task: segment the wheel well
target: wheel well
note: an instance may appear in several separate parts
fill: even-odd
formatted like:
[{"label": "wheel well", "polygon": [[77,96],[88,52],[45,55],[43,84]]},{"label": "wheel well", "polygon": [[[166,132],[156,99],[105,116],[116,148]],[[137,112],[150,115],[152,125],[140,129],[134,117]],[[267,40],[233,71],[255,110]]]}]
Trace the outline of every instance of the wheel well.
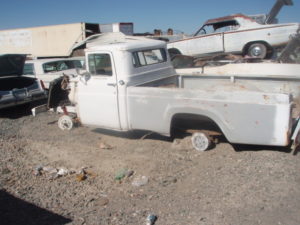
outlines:
[{"label": "wheel well", "polygon": [[266,41],[262,41],[263,40],[259,41],[255,41],[249,42],[244,46],[243,51],[243,55],[246,55],[249,47],[251,47],[249,46],[255,43],[259,43],[264,44],[267,48],[267,52],[272,52],[273,50],[272,46],[268,43]]},{"label": "wheel well", "polygon": [[171,125],[170,130],[171,128],[171,135],[174,137],[182,135],[188,130],[198,130],[207,131],[215,133],[223,134],[222,130],[219,127],[215,121],[206,116],[194,114],[177,114],[172,117]]}]

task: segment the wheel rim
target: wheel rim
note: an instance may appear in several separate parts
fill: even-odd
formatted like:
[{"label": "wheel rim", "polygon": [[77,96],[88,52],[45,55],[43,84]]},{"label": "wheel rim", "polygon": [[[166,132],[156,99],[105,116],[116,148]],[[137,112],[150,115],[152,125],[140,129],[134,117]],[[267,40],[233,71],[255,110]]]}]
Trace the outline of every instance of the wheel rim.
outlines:
[{"label": "wheel rim", "polygon": [[262,50],[261,47],[257,46],[256,46],[252,48],[251,51],[251,55],[254,56],[258,57],[259,56],[262,54]]},{"label": "wheel rim", "polygon": [[208,149],[210,144],[210,142],[208,138],[205,134],[201,133],[195,133],[192,137],[192,144],[194,148],[198,151],[204,151]]},{"label": "wheel rim", "polygon": [[73,123],[71,118],[67,116],[64,116],[60,118],[58,122],[58,125],[60,129],[65,130],[71,130],[73,126]]}]

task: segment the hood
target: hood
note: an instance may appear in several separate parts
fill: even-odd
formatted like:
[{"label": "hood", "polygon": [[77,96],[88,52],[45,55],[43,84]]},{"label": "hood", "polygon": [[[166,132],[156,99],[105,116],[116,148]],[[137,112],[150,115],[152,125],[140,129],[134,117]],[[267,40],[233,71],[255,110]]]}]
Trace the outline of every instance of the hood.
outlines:
[{"label": "hood", "polygon": [[3,76],[11,76],[22,75],[23,73],[23,69],[26,57],[26,55],[20,54],[3,54],[5,55],[0,55],[0,77]]}]

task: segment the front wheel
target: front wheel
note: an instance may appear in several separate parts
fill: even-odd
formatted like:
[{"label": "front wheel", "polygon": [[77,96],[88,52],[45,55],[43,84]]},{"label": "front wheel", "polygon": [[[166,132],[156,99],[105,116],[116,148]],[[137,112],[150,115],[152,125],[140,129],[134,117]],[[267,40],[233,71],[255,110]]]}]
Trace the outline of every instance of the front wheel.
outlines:
[{"label": "front wheel", "polygon": [[249,46],[247,54],[251,57],[258,58],[265,58],[267,54],[267,48],[265,44],[261,43],[254,43]]},{"label": "front wheel", "polygon": [[70,130],[72,129],[74,124],[72,118],[70,116],[64,115],[60,117],[58,121],[58,127],[62,130]]}]

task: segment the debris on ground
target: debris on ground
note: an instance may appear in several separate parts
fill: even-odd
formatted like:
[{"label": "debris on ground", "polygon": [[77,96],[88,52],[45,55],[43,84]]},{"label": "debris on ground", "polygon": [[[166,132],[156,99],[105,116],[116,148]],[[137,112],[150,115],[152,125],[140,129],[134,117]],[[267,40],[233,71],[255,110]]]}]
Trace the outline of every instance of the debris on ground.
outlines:
[{"label": "debris on ground", "polygon": [[136,187],[138,187],[143,186],[147,184],[149,180],[148,177],[139,175],[140,176],[135,177],[133,181],[132,180],[132,185]]},{"label": "debris on ground", "polygon": [[146,221],[146,225],[154,225],[157,220],[157,216],[153,214],[149,214],[147,217]]},{"label": "debris on ground", "polygon": [[115,176],[115,180],[120,181],[124,178],[128,178],[132,176],[134,173],[134,171],[133,170],[125,169],[121,169],[121,170],[117,172]]},{"label": "debris on ground", "polygon": [[46,175],[46,176],[49,180],[53,180],[58,178],[61,177],[74,174],[76,173],[76,178],[78,181],[82,181],[86,179],[87,179],[88,176],[94,177],[97,176],[93,173],[88,171],[86,171],[86,167],[82,167],[81,169],[76,172],[76,170],[74,169],[68,169],[63,167],[59,168],[57,168],[46,166],[45,167],[38,165],[40,166],[35,167],[33,171],[33,174],[36,176]]},{"label": "debris on ground", "polygon": [[109,150],[114,148],[108,144],[104,143],[105,142],[100,142],[99,147],[101,148],[99,149],[104,149]]}]

